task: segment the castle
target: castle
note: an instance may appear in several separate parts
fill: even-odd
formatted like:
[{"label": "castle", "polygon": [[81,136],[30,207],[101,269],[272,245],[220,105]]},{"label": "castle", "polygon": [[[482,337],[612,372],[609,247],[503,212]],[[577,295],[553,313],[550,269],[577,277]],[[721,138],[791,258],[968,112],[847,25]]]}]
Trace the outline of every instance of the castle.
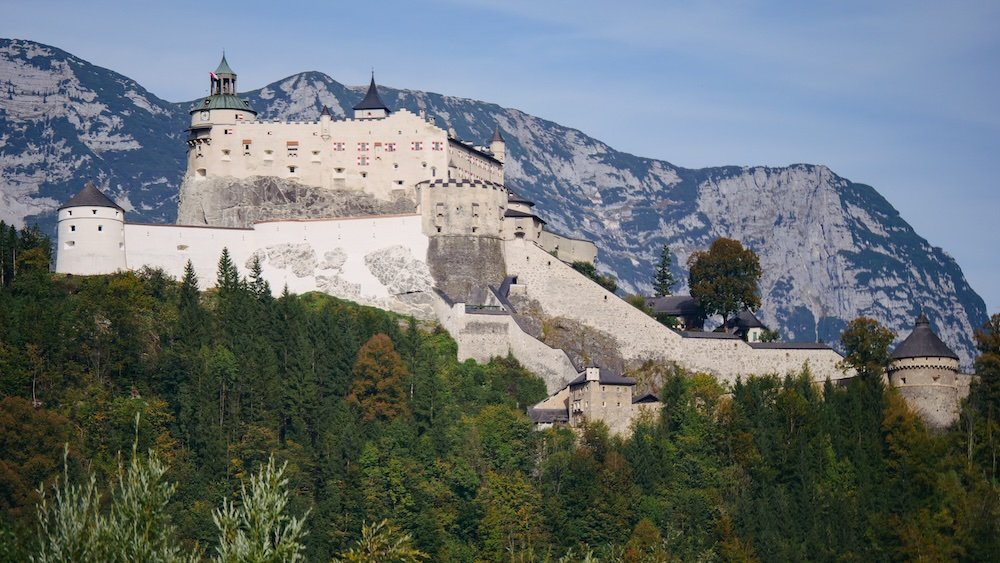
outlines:
[{"label": "castle", "polygon": [[[274,291],[316,291],[440,322],[458,343],[459,360],[511,355],[545,380],[552,397],[531,412],[548,413],[535,421],[541,424],[602,419],[616,432],[625,432],[633,419],[657,401],[647,395],[633,397],[634,383],[620,373],[647,361],[673,362],[688,369],[708,372],[727,383],[745,375],[798,372],[807,364],[816,381],[845,379],[854,375],[839,368],[840,354],[822,344],[747,342],[729,334],[673,331],[569,267],[571,261],[597,262],[597,247],[591,242],[550,231],[529,201],[505,188],[506,142],[498,128],[484,147],[462,141],[426,117],[386,106],[372,77],[366,94],[353,108],[353,118],[334,119],[326,107],[316,122],[275,122],[260,120],[248,102],[237,95],[235,74],[224,57],[210,80],[211,92],[191,109],[186,173],[182,184],[177,225],[126,222],[123,209],[90,184],[58,210],[57,272],[87,276],[152,265],[179,279],[189,260],[203,285],[215,285],[218,259],[224,248],[244,273],[256,259]],[[575,357],[546,343],[546,327],[553,319],[608,344],[608,358]],[[908,396],[914,401],[936,404],[934,412],[952,412],[960,395],[954,374]],[[927,377],[915,373],[890,380],[903,388]],[[621,364],[616,368],[592,368],[598,362]]]}]

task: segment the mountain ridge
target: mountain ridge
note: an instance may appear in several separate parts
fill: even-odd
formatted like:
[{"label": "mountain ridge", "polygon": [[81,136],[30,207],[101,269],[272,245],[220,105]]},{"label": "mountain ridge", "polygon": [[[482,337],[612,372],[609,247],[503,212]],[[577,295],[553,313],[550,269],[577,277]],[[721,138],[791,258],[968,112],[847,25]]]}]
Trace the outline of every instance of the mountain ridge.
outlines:
[{"label": "mountain ridge", "polygon": [[[758,253],[764,266],[762,319],[791,340],[834,341],[845,323],[859,314],[870,315],[905,336],[919,310],[928,310],[938,331],[968,367],[974,354],[972,330],[986,321],[985,304],[968,284],[953,258],[918,235],[874,187],[843,179],[824,165],[681,167],[667,161],[620,152],[581,131],[496,104],[434,93],[379,87],[388,106],[426,113],[462,138],[484,143],[498,124],[507,138],[507,186],[536,202],[541,213],[557,231],[595,240],[601,249],[598,269],[616,275],[626,291],[649,291],[651,272],[662,244],[669,244],[675,256],[675,274],[685,280],[685,258],[720,235],[738,238]],[[0,138],[1,220],[38,221],[52,229],[54,208],[82,186],[85,179],[93,179],[129,211],[133,221],[172,222],[176,217],[177,192],[184,169],[184,136],[191,102],[165,102],[127,77],[91,64],[57,48],[28,41],[0,40],[0,117],[5,134]],[[344,118],[365,86],[347,86],[319,71],[305,71],[242,94],[264,119],[315,120],[324,104],[336,116]]]}]

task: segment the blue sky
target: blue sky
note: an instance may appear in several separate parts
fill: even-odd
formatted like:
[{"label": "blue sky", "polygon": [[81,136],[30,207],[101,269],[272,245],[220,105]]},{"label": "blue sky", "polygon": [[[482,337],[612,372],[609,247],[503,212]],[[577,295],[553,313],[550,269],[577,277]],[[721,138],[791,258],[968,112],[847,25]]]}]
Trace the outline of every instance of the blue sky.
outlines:
[{"label": "blue sky", "polygon": [[373,66],[380,83],[490,101],[571,126],[626,152],[670,161],[678,166],[825,164],[843,177],[875,186],[922,236],[954,256],[992,314],[1000,311],[1000,192],[995,169],[1000,155],[1000,2],[974,1],[710,2],[552,0],[395,1],[203,2],[0,1],[0,35],[48,43],[133,78],[155,94],[172,102],[194,99],[208,87],[205,78],[224,48],[244,90],[254,89],[300,71],[317,70],[347,84],[363,84]]}]

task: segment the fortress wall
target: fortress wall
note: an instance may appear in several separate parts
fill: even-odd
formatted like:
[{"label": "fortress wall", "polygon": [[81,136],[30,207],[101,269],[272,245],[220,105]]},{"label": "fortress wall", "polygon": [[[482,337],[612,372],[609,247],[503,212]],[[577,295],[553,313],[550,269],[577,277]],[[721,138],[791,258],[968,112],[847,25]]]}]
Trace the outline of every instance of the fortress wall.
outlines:
[{"label": "fortress wall", "polygon": [[596,265],[597,253],[597,248],[595,244],[590,241],[563,236],[543,229],[540,234],[538,240],[539,245],[544,249],[549,252],[555,251],[558,258],[565,262],[571,263],[577,261],[588,262]]},{"label": "fortress wall", "polygon": [[434,294],[434,311],[442,325],[458,343],[458,361],[472,359],[478,362],[486,362],[494,356],[506,357],[510,352],[524,366],[545,381],[548,393],[552,394],[563,388],[571,380],[576,377],[578,372],[563,350],[551,348],[523,331],[509,315],[470,314],[465,312],[465,303],[449,305],[438,295]]},{"label": "fortress wall", "polygon": [[244,265],[253,252],[254,232],[249,229],[237,229],[168,225],[126,224],[124,228],[127,268],[138,269],[147,266],[162,268],[167,274],[178,279],[182,278],[187,260],[191,261],[202,289],[216,285],[218,264],[223,248],[227,248],[232,259],[244,276],[247,272]]},{"label": "fortress wall", "polygon": [[845,374],[835,366],[842,359],[835,351],[827,349],[754,349],[742,341],[733,339],[684,338],[591,281],[532,243],[514,239],[505,244],[509,274],[518,276],[518,284],[523,285],[528,296],[541,304],[546,315],[566,317],[613,335],[618,341],[620,351],[625,360],[639,361],[647,359],[674,361],[686,368],[711,373],[723,381],[732,382],[738,377],[753,374],[784,374],[801,370],[804,363],[808,362],[814,378],[818,380],[844,378]]},{"label": "fortress wall", "polygon": [[437,287],[455,301],[466,302],[472,290],[489,285],[498,286],[505,277],[503,240],[496,238],[468,235],[464,236],[432,236],[426,256]]},{"label": "fortress wall", "polygon": [[935,385],[908,385],[896,388],[912,410],[916,412],[927,425],[934,428],[945,428],[958,419],[960,402],[960,396],[957,388],[953,386]]},{"label": "fortress wall", "polygon": [[427,265],[428,238],[422,233],[420,215],[406,215],[322,220],[268,221],[255,224],[255,251],[261,259],[266,278],[277,294],[287,285],[292,293],[301,293],[317,290],[339,297],[424,318],[432,317],[430,290],[433,285]]},{"label": "fortress wall", "polygon": [[[401,110],[384,119],[364,120],[340,120],[305,122],[242,122],[213,124],[210,144],[189,149],[188,174],[203,177],[230,176],[240,179],[258,175],[297,179],[306,184],[323,188],[364,191],[384,200],[394,200],[403,195],[412,196],[415,183],[430,178],[446,178],[448,167],[448,139],[444,130],[405,110]],[[390,151],[390,143],[396,146]]]}]

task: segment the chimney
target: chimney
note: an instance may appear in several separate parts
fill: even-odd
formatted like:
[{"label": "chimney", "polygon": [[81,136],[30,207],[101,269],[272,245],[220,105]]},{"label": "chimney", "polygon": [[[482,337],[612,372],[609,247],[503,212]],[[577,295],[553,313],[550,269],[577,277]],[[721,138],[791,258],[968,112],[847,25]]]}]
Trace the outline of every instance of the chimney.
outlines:
[{"label": "chimney", "polygon": [[600,372],[600,368],[596,367],[589,367],[585,369],[586,373],[586,381],[599,381]]}]

